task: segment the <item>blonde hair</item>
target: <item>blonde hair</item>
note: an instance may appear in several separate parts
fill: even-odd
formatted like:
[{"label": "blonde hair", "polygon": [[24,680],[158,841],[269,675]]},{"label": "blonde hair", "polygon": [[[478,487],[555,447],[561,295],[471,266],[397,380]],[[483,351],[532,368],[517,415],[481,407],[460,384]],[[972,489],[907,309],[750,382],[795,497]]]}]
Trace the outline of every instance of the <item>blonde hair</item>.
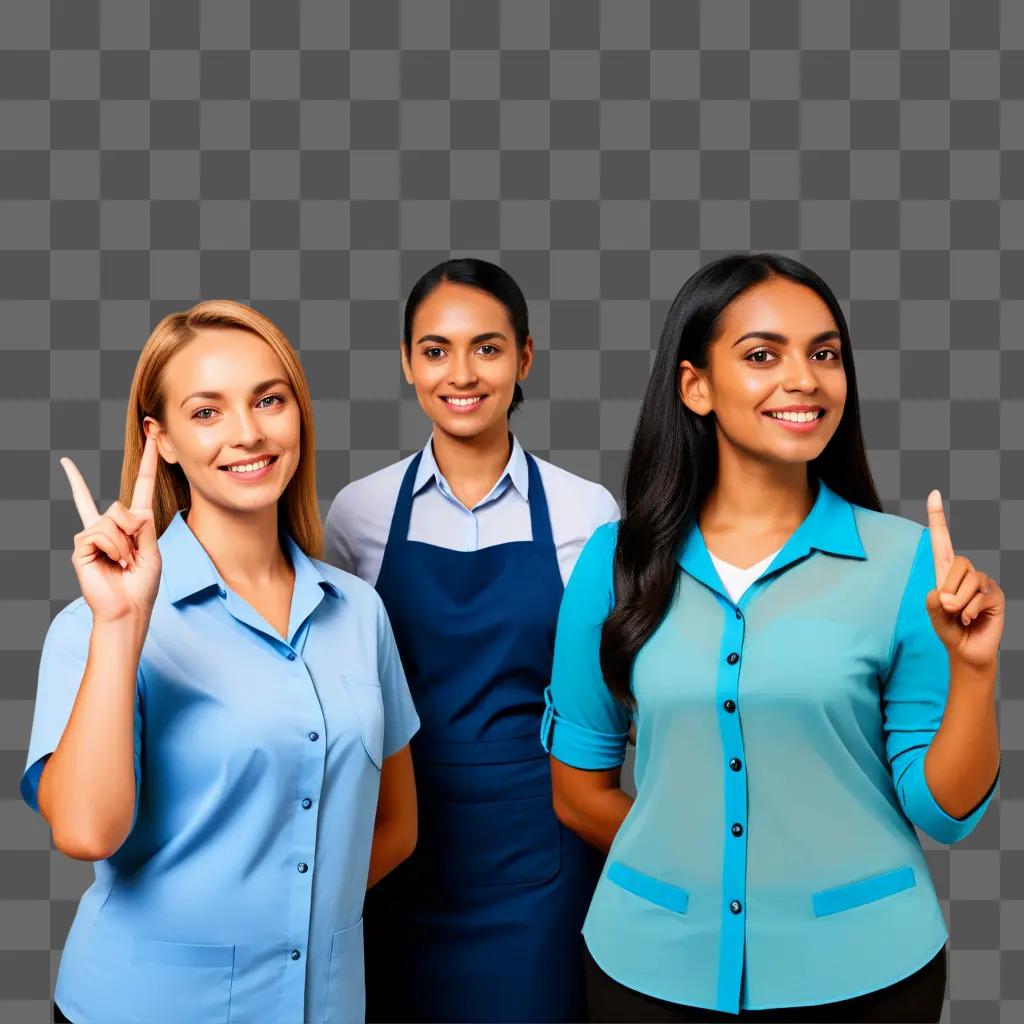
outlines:
[{"label": "blonde hair", "polygon": [[[306,378],[296,353],[284,335],[266,316],[244,304],[229,300],[209,300],[198,303],[189,310],[168,315],[155,328],[142,348],[132,381],[127,412],[121,482],[121,502],[129,504],[145,444],[144,421],[147,415],[161,421],[164,410],[163,372],[169,360],[203,330],[226,328],[247,330],[266,342],[280,359],[300,410],[300,461],[279,502],[280,531],[288,533],[308,556],[320,557],[322,550],[322,532],[315,482],[315,439],[312,403]],[[154,489],[153,506],[157,535],[161,535],[177,512],[190,506],[190,489],[181,467],[160,460]]]}]

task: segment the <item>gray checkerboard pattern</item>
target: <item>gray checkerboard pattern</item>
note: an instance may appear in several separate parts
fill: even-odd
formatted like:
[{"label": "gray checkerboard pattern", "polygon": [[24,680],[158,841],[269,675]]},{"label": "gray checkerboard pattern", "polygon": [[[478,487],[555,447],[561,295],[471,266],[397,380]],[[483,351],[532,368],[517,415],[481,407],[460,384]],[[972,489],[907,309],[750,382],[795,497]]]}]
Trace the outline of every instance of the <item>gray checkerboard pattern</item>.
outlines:
[{"label": "gray checkerboard pattern", "polygon": [[[55,454],[71,453],[106,500],[116,494],[124,403],[137,351],[159,316],[206,296],[250,300],[280,324],[300,349],[317,403],[320,496],[422,445],[427,428],[398,370],[400,300],[420,272],[451,254],[484,256],[505,265],[525,287],[539,350],[515,427],[527,447],[618,492],[625,453],[661,320],[678,286],[699,264],[728,250],[771,249],[798,255],[828,279],[850,313],[871,460],[887,510],[923,519],[925,492],[936,485],[948,496],[957,546],[1001,581],[1010,598],[1002,676],[1024,676],[1024,50],[1024,6],[1014,0],[712,0],[294,0],[286,1],[4,0],[0,7],[0,589],[0,1019],[44,1022],[64,935],[91,870],[54,852],[43,824],[16,797],[32,712],[38,649],[52,615],[77,592],[68,557],[75,516]],[[976,1023],[1024,1020],[1024,701],[1012,691],[1002,699],[1002,793],[974,834],[951,852],[928,845],[928,859],[952,929],[948,1021]]]}]

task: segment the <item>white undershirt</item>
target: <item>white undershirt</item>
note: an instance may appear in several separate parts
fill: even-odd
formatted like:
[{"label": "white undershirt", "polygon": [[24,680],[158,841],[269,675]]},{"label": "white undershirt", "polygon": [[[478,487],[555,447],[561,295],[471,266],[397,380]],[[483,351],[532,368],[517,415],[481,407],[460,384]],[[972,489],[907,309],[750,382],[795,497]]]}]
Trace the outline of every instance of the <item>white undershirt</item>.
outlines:
[{"label": "white undershirt", "polygon": [[768,566],[779,552],[781,548],[748,568],[740,568],[720,559],[709,551],[709,555],[721,581],[730,595],[734,603],[738,603],[743,594]]}]

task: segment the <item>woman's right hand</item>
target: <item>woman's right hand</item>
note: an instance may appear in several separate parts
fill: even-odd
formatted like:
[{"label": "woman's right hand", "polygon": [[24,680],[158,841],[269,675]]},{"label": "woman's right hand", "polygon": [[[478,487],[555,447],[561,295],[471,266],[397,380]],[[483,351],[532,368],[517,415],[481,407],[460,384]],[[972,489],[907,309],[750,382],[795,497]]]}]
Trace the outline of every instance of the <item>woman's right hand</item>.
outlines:
[{"label": "woman's right hand", "polygon": [[68,477],[74,501],[84,528],[76,535],[72,561],[84,598],[96,621],[114,621],[135,617],[148,621],[158,589],[161,571],[161,558],[157,542],[152,506],[155,481],[159,458],[155,442],[147,438],[129,510],[116,500],[103,515],[99,514],[87,484],[71,458],[61,458],[61,464]]}]

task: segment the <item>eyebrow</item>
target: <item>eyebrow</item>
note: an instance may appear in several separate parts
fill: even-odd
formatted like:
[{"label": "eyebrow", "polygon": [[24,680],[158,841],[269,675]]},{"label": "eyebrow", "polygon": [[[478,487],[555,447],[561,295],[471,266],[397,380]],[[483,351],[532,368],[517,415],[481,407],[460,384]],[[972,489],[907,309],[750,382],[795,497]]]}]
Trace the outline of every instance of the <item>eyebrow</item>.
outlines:
[{"label": "eyebrow", "polygon": [[[281,385],[290,386],[288,381],[284,378],[279,377],[265,381],[255,386],[250,393],[254,396],[276,385]],[[183,406],[189,401],[196,398],[211,400],[216,400],[224,397],[220,392],[210,391],[197,391],[190,394],[183,399],[180,405]]]},{"label": "eyebrow", "polygon": [[[755,330],[744,334],[733,343],[733,347],[743,341],[750,338],[757,338],[768,341],[785,344],[789,341],[786,336],[776,332]],[[811,345],[830,340],[839,339],[841,334],[836,330],[829,330],[818,334],[811,339]]]},{"label": "eyebrow", "polygon": [[[507,338],[502,332],[492,331],[476,335],[470,340],[470,344],[477,344],[495,338],[499,338],[503,340],[507,340]],[[440,335],[432,334],[426,334],[419,338],[416,343],[418,345],[427,342],[433,342],[450,343],[450,339]]]}]

